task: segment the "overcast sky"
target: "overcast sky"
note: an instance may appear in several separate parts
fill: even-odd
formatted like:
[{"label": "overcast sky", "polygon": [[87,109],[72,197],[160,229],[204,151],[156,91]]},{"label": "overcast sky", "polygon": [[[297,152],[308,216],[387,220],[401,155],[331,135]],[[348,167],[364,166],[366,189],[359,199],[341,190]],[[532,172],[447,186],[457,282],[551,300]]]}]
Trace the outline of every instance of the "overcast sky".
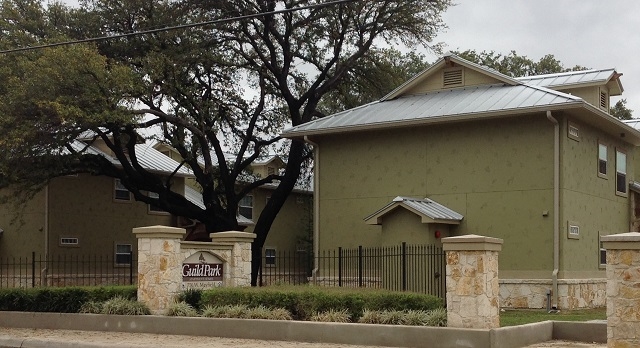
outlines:
[{"label": "overcast sky", "polygon": [[[446,12],[443,17],[449,28],[446,32],[438,36],[437,40],[446,44],[445,50],[459,50],[474,49],[478,51],[494,51],[505,54],[513,50],[536,61],[547,54],[552,54],[567,67],[578,65],[596,69],[613,68],[624,74],[621,78],[624,89],[622,97],[627,99],[627,107],[634,109],[634,117],[640,117],[640,0],[634,0],[477,0],[454,0],[457,4]],[[429,55],[431,61],[436,60],[437,56]]]}]

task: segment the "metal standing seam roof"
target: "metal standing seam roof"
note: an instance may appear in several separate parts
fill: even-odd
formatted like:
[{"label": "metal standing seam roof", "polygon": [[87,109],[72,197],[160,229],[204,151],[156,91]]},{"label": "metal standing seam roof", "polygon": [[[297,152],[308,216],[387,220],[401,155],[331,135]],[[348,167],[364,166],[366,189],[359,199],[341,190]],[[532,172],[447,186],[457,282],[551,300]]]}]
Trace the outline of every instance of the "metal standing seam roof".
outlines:
[{"label": "metal standing seam roof", "polygon": [[[400,196],[396,196],[390,203],[364,219],[366,222],[371,223],[378,224],[377,219],[385,215],[398,206],[403,206],[430,218],[434,220],[445,221],[460,222],[463,218],[463,216],[455,211],[428,198],[420,199]],[[370,221],[375,219],[377,221]]]},{"label": "metal standing seam roof", "polygon": [[614,68],[608,69],[576,71],[560,73],[531,76],[521,77],[515,79],[532,86],[538,86],[551,88],[566,87],[568,88],[580,85],[586,85],[598,83],[605,83],[611,79],[616,72]]},{"label": "metal standing seam roof", "polygon": [[467,116],[512,112],[555,109],[585,103],[581,98],[542,87],[525,85],[517,85],[493,84],[430,92],[425,94],[403,96],[393,99],[371,103],[364,106],[348,110],[288,129],[283,132],[284,137],[295,137],[315,133],[327,133],[331,131],[365,127],[379,128],[391,126],[395,124],[402,125],[409,123],[427,123],[450,117],[460,118]]},{"label": "metal standing seam roof", "polygon": [[[145,144],[137,144],[135,147],[136,157],[140,165],[146,170],[157,173],[166,174],[170,174],[175,171],[176,176],[188,177],[193,176],[188,167],[182,166],[176,161],[163,154],[155,149],[151,145]],[[77,151],[82,151],[85,153],[103,156],[113,164],[117,166],[122,166],[118,159],[106,153],[95,147],[78,140],[75,140],[69,145]],[[180,168],[176,171],[179,166]]]},{"label": "metal standing seam roof", "polygon": [[[202,209],[206,209],[205,205],[203,201],[202,193],[191,187],[192,186],[185,185],[185,198],[189,201],[197,206]],[[236,216],[238,224],[242,226],[246,226],[255,225],[255,224],[252,220],[247,218],[239,214]]]}]

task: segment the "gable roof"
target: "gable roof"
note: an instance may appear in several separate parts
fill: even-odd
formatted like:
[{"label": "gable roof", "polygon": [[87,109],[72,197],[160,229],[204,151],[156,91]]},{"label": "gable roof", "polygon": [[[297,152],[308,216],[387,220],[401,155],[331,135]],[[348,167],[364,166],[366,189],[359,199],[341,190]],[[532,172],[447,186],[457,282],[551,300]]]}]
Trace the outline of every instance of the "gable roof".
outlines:
[{"label": "gable roof", "polygon": [[378,225],[382,223],[382,218],[391,212],[400,207],[404,208],[412,212],[421,217],[422,223],[432,223],[455,224],[459,224],[463,217],[462,215],[428,198],[422,199],[411,198],[409,197],[397,196],[390,203],[364,219],[367,224],[374,225]]},{"label": "gable roof", "polygon": [[[206,209],[203,199],[202,193],[188,185],[185,185],[185,198],[189,201],[197,206],[202,209]],[[252,220],[247,218],[240,214],[236,215],[238,225],[243,226],[250,226],[256,224]]]},{"label": "gable roof", "polygon": [[[547,111],[573,111],[571,115],[582,121],[617,137],[625,133],[624,140],[635,145],[640,145],[640,131],[636,130],[579,97],[509,77],[489,68],[472,63],[450,54],[441,59],[432,66],[414,77],[380,100],[328,116],[285,130],[281,136],[289,138],[298,138],[310,135],[330,134],[364,130],[383,129],[490,118],[513,116],[522,114],[543,113]],[[447,65],[449,61],[469,68],[500,81],[500,83],[477,85],[431,91],[420,94],[409,94],[412,88],[440,71]],[[588,76],[591,82],[601,78],[590,72],[576,72],[573,76]],[[542,84],[545,80],[541,79],[538,83]]]},{"label": "gable roof", "polygon": [[607,85],[611,96],[621,95],[624,90],[619,79],[622,74],[617,72],[613,67],[608,69],[576,71],[523,77],[516,78],[516,80],[526,83],[527,85],[545,87],[556,90],[603,85]]},{"label": "gable roof", "polygon": [[[148,144],[135,144],[135,151],[138,162],[145,170],[157,174],[170,174],[175,172],[175,175],[179,177],[189,177],[193,176],[189,169],[172,159],[166,156]],[[113,164],[117,166],[122,166],[118,159],[94,146],[89,145],[84,142],[79,140],[75,140],[70,144],[75,150],[90,154],[98,155],[102,156],[108,160]]]}]

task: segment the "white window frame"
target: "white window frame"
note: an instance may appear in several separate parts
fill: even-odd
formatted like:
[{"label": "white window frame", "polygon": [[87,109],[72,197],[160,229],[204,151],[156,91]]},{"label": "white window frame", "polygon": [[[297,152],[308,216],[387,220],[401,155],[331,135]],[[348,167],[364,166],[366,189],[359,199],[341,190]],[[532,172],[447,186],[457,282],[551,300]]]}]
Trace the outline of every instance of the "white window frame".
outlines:
[{"label": "white window frame", "polygon": [[[254,206],[253,201],[253,195],[245,195],[238,203],[238,214],[243,216],[251,220],[253,219],[253,210]],[[242,209],[250,211],[251,216],[247,216],[244,214],[242,214]],[[247,200],[251,200],[248,203]],[[250,205],[246,204],[249,203]]]},{"label": "white window frame", "polygon": [[75,237],[65,236],[61,236],[59,239],[59,246],[64,247],[79,247],[79,238]]},{"label": "white window frame", "polygon": [[[114,178],[113,200],[117,202],[131,202],[132,200],[132,196],[130,191],[122,184],[120,179],[118,178]],[[128,195],[127,199],[117,196],[119,191],[122,195],[125,191]]]},{"label": "white window frame", "polygon": [[276,267],[277,261],[277,249],[272,247],[265,247],[264,250],[264,257],[265,261],[264,266],[267,267]]},{"label": "white window frame", "polygon": [[[606,250],[603,246],[603,242],[601,241],[601,237],[607,235],[607,234],[600,232],[598,236],[598,260],[599,268],[606,268]],[[603,263],[603,259],[604,257],[604,261]]]},{"label": "white window frame", "polygon": [[[602,143],[603,142],[598,142],[598,157],[597,172],[599,177],[607,179],[608,167],[608,147],[607,145]],[[604,165],[604,173],[601,169],[601,163],[605,164]],[[601,152],[604,150],[604,153]]]},{"label": "white window frame", "polygon": [[[133,251],[132,244],[128,243],[120,243],[116,242],[114,246],[114,262],[115,266],[130,266],[132,265]],[[125,255],[129,258],[128,262],[119,262],[119,255],[121,258],[124,254]],[[128,247],[129,251],[125,252],[121,251],[119,247]]]},{"label": "white window frame", "polygon": [[[627,168],[628,164],[626,152],[616,148],[616,170],[615,191],[616,195],[627,197],[628,196],[627,177]],[[621,161],[624,165],[624,168],[621,167]],[[623,189],[622,191],[617,188],[622,187]],[[621,174],[623,182],[621,184]]]}]

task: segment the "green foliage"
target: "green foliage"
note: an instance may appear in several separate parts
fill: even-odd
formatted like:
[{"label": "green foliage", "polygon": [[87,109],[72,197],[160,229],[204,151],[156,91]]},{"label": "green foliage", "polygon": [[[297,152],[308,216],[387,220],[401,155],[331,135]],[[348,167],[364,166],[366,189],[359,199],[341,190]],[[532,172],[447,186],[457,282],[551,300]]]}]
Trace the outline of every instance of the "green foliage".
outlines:
[{"label": "green foliage", "polygon": [[615,117],[621,120],[628,120],[633,119],[633,110],[630,109],[626,107],[627,101],[626,99],[619,99],[614,106],[610,108],[610,114]]},{"label": "green foliage", "polygon": [[89,301],[84,303],[81,307],[79,311],[79,313],[100,314],[102,314],[103,310],[103,304],[104,302],[93,301]]},{"label": "green foliage", "polygon": [[54,288],[9,289],[0,289],[0,310],[9,311],[54,312],[67,313],[75,313],[79,312],[84,304],[90,302],[103,302],[113,297],[118,296],[128,299],[136,299],[136,287],[132,286],[113,287],[76,287]]},{"label": "green foliage", "polygon": [[250,319],[286,320],[293,320],[290,312],[282,308],[268,308],[264,306],[253,307],[249,307],[245,305],[236,305],[214,306],[207,305],[201,314],[205,317],[214,318],[227,318]]},{"label": "green foliage", "polygon": [[104,302],[102,309],[102,314],[123,315],[147,315],[151,314],[149,308],[141,302],[134,301],[121,296],[117,296]]},{"label": "green foliage", "polygon": [[525,56],[518,55],[515,50],[506,55],[492,51],[486,51],[478,52],[474,50],[468,50],[461,52],[453,52],[457,55],[462,58],[493,69],[503,74],[513,77],[520,77],[545,74],[558,73],[567,71],[588,70],[581,66],[575,66],[572,68],[567,68],[551,54],[546,55],[538,60],[537,62]]},{"label": "green foliage", "polygon": [[313,314],[309,319],[310,321],[325,322],[337,322],[346,323],[351,322],[351,316],[349,312],[345,309],[339,310],[330,309],[330,310]]},{"label": "green foliage", "polygon": [[194,289],[188,289],[179,293],[176,299],[179,302],[184,302],[188,304],[192,307],[197,310],[201,310],[201,302],[202,290]]},{"label": "green foliage", "polygon": [[383,310],[381,311],[365,310],[358,322],[362,323],[373,324],[407,325],[418,326],[431,326],[442,327],[446,326],[447,320],[447,313],[445,308],[438,308],[437,309],[427,310],[404,310],[400,311],[396,310]]},{"label": "green foliage", "polygon": [[352,321],[356,321],[363,313],[365,308],[372,310],[430,310],[442,307],[442,299],[433,296],[413,293],[395,292],[361,289],[348,289],[322,288],[306,286],[296,287],[242,288],[219,288],[203,291],[201,305],[209,306],[242,305],[252,307],[283,308],[291,312],[294,318],[298,320],[307,320],[312,316],[318,313],[346,310],[349,314]]},{"label": "green foliage", "polygon": [[198,311],[194,307],[189,304],[185,302],[179,301],[181,302],[174,302],[169,305],[166,311],[165,315],[169,316],[192,317],[198,316]]}]

